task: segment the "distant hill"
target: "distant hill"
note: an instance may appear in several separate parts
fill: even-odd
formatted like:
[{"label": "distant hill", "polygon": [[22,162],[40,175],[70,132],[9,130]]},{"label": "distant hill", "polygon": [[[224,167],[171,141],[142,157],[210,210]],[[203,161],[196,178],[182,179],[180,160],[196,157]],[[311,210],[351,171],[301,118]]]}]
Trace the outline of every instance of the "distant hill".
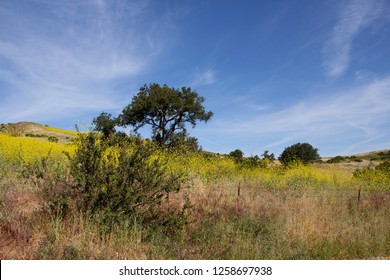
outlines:
[{"label": "distant hill", "polygon": [[363,153],[355,154],[348,156],[339,156],[322,158],[323,161],[330,163],[353,163],[366,162],[379,161],[390,160],[390,149],[386,149],[382,150],[374,151]]},{"label": "distant hill", "polygon": [[0,124],[0,132],[7,133],[16,136],[21,136],[39,138],[47,138],[50,140],[57,142],[57,138],[59,142],[68,143],[75,137],[77,136],[77,132],[73,131],[56,128],[32,122],[19,122],[17,123]]},{"label": "distant hill", "polygon": [[387,149],[383,150],[374,151],[363,153],[352,155],[354,156],[362,159],[371,160],[390,159],[390,149]]}]

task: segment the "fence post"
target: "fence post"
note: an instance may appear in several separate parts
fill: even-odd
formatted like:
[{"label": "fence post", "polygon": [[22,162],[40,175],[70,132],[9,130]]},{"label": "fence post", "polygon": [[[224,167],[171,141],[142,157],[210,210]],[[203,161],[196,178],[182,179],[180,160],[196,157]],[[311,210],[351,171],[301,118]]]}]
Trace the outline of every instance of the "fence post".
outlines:
[{"label": "fence post", "polygon": [[359,206],[361,197],[361,186],[358,191],[357,204],[357,206]]}]

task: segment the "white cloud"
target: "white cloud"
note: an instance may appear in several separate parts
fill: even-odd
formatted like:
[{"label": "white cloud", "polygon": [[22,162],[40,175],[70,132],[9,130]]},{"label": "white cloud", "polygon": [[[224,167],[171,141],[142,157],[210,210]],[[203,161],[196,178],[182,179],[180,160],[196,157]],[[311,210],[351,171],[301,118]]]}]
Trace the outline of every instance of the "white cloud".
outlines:
[{"label": "white cloud", "polygon": [[[141,3],[126,1],[118,1],[107,3],[103,0],[61,2],[41,0],[31,2],[20,2],[16,1],[4,6],[0,20],[0,86],[5,85],[9,90],[0,92],[3,101],[0,105],[0,117],[2,121],[14,121],[63,116],[72,112],[81,112],[91,110],[109,110],[120,105],[114,101],[119,98],[111,87],[111,83],[119,79],[129,79],[145,72],[155,56],[161,51],[161,44],[157,47],[148,43],[154,37],[156,41],[170,30],[158,24],[159,20],[166,20],[163,15],[150,20],[144,17],[146,2]],[[40,9],[31,8],[38,3]]]},{"label": "white cloud", "polygon": [[355,79],[358,81],[364,81],[371,80],[377,76],[373,73],[369,71],[365,70],[358,70],[356,71],[355,72]]},{"label": "white cloud", "polygon": [[390,74],[389,76],[361,85],[345,90],[330,93],[326,91],[321,99],[309,99],[301,101],[286,109],[271,113],[259,115],[253,118],[247,118],[243,121],[220,121],[218,125],[213,127],[214,130],[226,135],[239,135],[243,138],[249,136],[259,138],[269,137],[280,138],[273,143],[268,145],[267,148],[277,146],[290,141],[302,141],[299,139],[322,139],[348,138],[349,144],[352,148],[360,144],[366,144],[375,140],[380,139],[389,135],[388,126],[388,121],[390,117]]},{"label": "white cloud", "polygon": [[207,69],[207,70],[197,75],[197,76],[190,84],[193,86],[202,86],[212,84],[216,82],[215,71],[211,69]]},{"label": "white cloud", "polygon": [[361,30],[369,25],[375,20],[383,16],[383,1],[378,1],[355,0],[347,2],[349,3],[342,7],[339,16],[338,20],[332,31],[331,35],[326,42],[323,51],[323,61],[322,65],[329,76],[336,77],[341,76],[346,70],[350,62],[350,53],[353,40]]}]

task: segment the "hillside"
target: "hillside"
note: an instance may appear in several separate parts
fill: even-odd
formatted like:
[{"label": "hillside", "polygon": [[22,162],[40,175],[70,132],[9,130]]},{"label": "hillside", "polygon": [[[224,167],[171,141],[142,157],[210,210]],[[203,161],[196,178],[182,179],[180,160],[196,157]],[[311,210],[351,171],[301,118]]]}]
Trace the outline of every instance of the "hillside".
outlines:
[{"label": "hillside", "polygon": [[0,132],[4,132],[13,135],[18,136],[22,136],[40,138],[47,138],[56,141],[57,138],[59,142],[67,143],[71,141],[77,134],[77,132],[52,127],[32,122],[19,122],[17,123],[0,124]]}]

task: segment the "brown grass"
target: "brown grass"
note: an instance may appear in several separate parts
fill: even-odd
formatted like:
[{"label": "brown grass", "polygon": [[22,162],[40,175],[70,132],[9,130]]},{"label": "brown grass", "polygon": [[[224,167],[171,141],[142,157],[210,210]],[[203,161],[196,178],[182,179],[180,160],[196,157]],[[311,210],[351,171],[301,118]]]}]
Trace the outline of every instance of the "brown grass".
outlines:
[{"label": "brown grass", "polygon": [[107,233],[103,232],[98,223],[84,214],[75,212],[70,214],[63,218],[50,212],[42,200],[42,196],[38,188],[32,187],[22,179],[12,179],[2,189],[2,203],[0,225],[0,259],[146,259],[149,248],[146,244],[142,243],[142,230],[122,228],[118,227]]},{"label": "brown grass", "polygon": [[[2,203],[0,225],[0,259],[7,259],[364,259],[383,258],[390,253],[390,225],[387,221],[390,207],[390,193],[362,193],[361,200],[357,202],[357,192],[352,189],[311,189],[267,188],[255,182],[225,182],[205,184],[195,179],[190,186],[184,187],[180,193],[172,195],[161,207],[160,212],[182,207],[185,197],[189,196],[193,206],[189,213],[189,223],[177,238],[150,233],[132,221],[114,226],[110,231],[96,219],[74,210],[65,216],[50,212],[42,199],[39,186],[32,185],[31,180],[19,179],[2,179]],[[240,184],[240,196],[237,195]]]}]

